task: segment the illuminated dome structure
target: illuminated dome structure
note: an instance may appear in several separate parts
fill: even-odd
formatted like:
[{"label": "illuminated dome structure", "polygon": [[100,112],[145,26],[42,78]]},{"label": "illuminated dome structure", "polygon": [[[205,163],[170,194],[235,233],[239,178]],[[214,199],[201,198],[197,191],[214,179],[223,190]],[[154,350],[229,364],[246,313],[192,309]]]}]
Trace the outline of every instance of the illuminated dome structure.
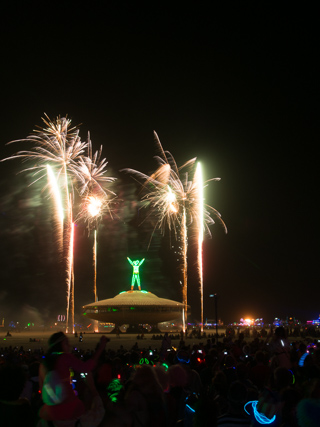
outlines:
[{"label": "illuminated dome structure", "polygon": [[112,298],[99,301],[83,306],[83,315],[91,319],[98,320],[102,322],[107,322],[114,323],[118,325],[125,324],[144,324],[142,323],[154,324],[179,318],[181,318],[183,309],[183,304],[172,300],[161,298],[150,292],[135,290],[121,292],[121,293]]},{"label": "illuminated dome structure", "polygon": [[[182,317],[183,309],[184,305],[182,303],[167,299],[157,297],[155,294],[141,289],[139,269],[145,259],[132,261],[129,257],[127,259],[133,269],[131,284],[131,290],[124,291],[112,298],[94,302],[83,307],[83,315],[91,319],[97,320],[101,322],[112,323],[119,325],[127,324],[131,325],[144,324],[154,325],[158,323],[177,319]],[[139,290],[134,290],[134,285],[138,286]]]}]

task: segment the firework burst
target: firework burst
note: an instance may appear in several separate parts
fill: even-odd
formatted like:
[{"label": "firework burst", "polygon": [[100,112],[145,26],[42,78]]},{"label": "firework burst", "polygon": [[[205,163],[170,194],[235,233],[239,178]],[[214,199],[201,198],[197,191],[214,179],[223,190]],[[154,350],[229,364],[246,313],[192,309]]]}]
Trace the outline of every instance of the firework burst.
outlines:
[{"label": "firework burst", "polygon": [[113,183],[116,178],[105,176],[107,163],[106,159],[101,159],[102,151],[102,146],[93,155],[92,148],[92,144],[90,138],[90,134],[88,134],[87,147],[89,155],[80,157],[75,167],[79,186],[79,193],[81,198],[80,209],[76,220],[84,220],[87,224],[88,230],[96,229],[99,221],[105,213],[109,213],[112,218],[112,206],[116,198],[116,194],[108,188],[104,187],[108,183]]},{"label": "firework burst", "polygon": [[164,234],[167,227],[178,235],[183,218],[183,210],[186,210],[188,226],[201,222],[207,233],[211,235],[210,228],[215,222],[211,215],[227,230],[219,212],[211,206],[202,204],[200,209],[199,200],[199,194],[203,194],[203,186],[206,186],[209,181],[219,181],[221,178],[213,178],[201,184],[201,189],[197,176],[195,168],[196,158],[190,160],[178,168],[175,160],[171,153],[163,150],[161,143],[156,133],[154,132],[156,142],[161,154],[161,155],[154,158],[161,164],[156,171],[150,176],[136,170],[127,168],[125,171],[135,176],[142,183],[144,194],[142,197],[143,207],[150,209],[150,213],[156,217],[156,222],[155,229],[159,229]]},{"label": "firework burst", "polygon": [[[106,159],[101,159],[102,151],[102,146],[93,155],[91,139],[88,133],[87,148],[88,146],[88,155],[80,158],[76,165],[77,175],[80,186],[79,191],[81,199],[80,209],[76,220],[83,220],[87,225],[88,231],[94,230],[93,258],[94,280],[93,292],[94,294],[94,301],[98,302],[97,285],[97,245],[98,229],[99,223],[104,214],[108,213],[112,218],[112,206],[117,195],[109,189],[105,188],[104,184],[114,182],[115,178],[105,176],[107,163]],[[94,321],[94,325],[95,331],[98,332],[98,321]]]},{"label": "firework burst", "polygon": [[[184,333],[186,328],[185,324],[187,321],[187,263],[188,229],[193,223],[198,230],[198,245],[202,247],[203,231],[204,227],[211,236],[209,227],[216,222],[211,215],[227,230],[219,212],[214,208],[203,203],[203,186],[209,182],[202,183],[202,179],[199,179],[200,173],[195,169],[196,158],[191,159],[179,168],[174,158],[170,152],[164,151],[157,134],[154,132],[155,140],[160,154],[155,157],[159,165],[156,171],[150,176],[133,169],[125,169],[124,171],[130,173],[140,182],[142,182],[142,188],[144,192],[142,199],[143,207],[149,209],[149,215],[155,218],[155,225],[154,230],[159,229],[164,235],[166,228],[172,230],[176,238],[180,240],[181,244],[181,269],[183,304],[185,308],[184,317]],[[203,284],[202,277],[202,258],[198,257],[198,262],[201,263],[201,281]],[[208,181],[218,181],[221,178],[214,178]],[[203,301],[203,290],[201,298]]]},{"label": "firework burst", "polygon": [[105,176],[107,164],[107,158],[101,159],[102,153],[102,145],[100,149],[93,154],[92,147],[92,143],[90,137],[90,133],[88,133],[87,144],[86,142],[87,151],[87,155],[82,155],[78,160],[74,167],[76,176],[79,182],[79,191],[80,195],[86,195],[94,192],[97,193],[109,194],[116,195],[110,190],[105,188],[105,184],[114,182],[116,178]]},{"label": "firework burst", "polygon": [[[9,144],[16,142],[22,142],[24,141],[34,143],[34,146],[29,150],[20,151],[4,160],[19,158],[25,161],[33,161],[33,165],[21,171],[33,170],[36,178],[35,182],[46,175],[46,168],[48,163],[54,170],[58,181],[62,178],[64,182],[65,191],[68,193],[69,184],[72,186],[72,180],[68,182],[68,174],[77,175],[76,162],[84,152],[88,142],[82,142],[79,136],[79,130],[75,127],[71,127],[71,120],[63,117],[57,117],[56,121],[52,121],[46,116],[42,119],[46,126],[35,130],[33,134],[24,139],[9,142]],[[68,201],[68,194],[64,195]]]},{"label": "firework burst", "polygon": [[[98,192],[102,201],[107,195],[101,184],[114,179],[104,176],[106,164],[106,159],[100,160],[102,148],[92,156],[92,148],[90,137],[84,142],[80,140],[78,127],[71,127],[71,120],[65,117],[58,117],[54,122],[46,115],[43,119],[44,127],[37,129],[27,138],[11,142],[19,142],[26,141],[34,144],[30,150],[19,151],[15,154],[3,160],[18,159],[32,162],[32,166],[26,168],[21,171],[34,171],[34,182],[48,175],[48,184],[51,193],[54,197],[57,216],[56,222],[59,226],[59,241],[65,263],[67,294],[67,317],[66,329],[68,333],[68,325],[70,302],[70,298],[74,299],[73,282],[73,250],[74,228],[73,220],[74,192],[74,187],[80,184],[79,192],[86,197],[92,192]],[[74,319],[74,302],[72,302],[72,319]],[[88,156],[84,155],[86,148],[88,149]]]}]

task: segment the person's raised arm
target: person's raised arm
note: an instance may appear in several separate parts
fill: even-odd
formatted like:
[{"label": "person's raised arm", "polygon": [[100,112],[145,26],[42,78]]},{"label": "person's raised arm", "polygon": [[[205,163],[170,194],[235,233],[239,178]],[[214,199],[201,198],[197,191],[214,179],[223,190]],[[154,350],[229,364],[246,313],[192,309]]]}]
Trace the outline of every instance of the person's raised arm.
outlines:
[{"label": "person's raised arm", "polygon": [[74,369],[75,371],[80,372],[89,372],[95,367],[98,360],[104,349],[105,349],[106,343],[110,341],[110,339],[105,337],[104,335],[103,335],[100,340],[99,346],[98,347],[92,358],[84,362],[79,359],[74,355],[72,354],[67,354],[64,356],[68,358],[68,361],[64,361],[63,363],[70,363],[70,367]]}]

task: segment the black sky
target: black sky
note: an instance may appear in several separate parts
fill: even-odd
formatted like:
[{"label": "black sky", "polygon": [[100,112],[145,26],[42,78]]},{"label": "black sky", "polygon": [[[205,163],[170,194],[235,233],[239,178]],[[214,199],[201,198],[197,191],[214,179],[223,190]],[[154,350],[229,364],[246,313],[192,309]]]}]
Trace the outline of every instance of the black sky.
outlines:
[{"label": "black sky", "polygon": [[[68,114],[74,124],[82,123],[80,134],[84,139],[89,129],[95,149],[103,144],[111,174],[119,176],[119,189],[125,201],[118,213],[125,216],[111,223],[107,218],[101,226],[98,287],[101,298],[111,297],[127,287],[126,280],[130,275],[125,256],[148,258],[143,271],[149,290],[160,296],[178,299],[182,296],[170,273],[173,269],[165,239],[155,238],[148,253],[146,232],[138,228],[135,188],[118,170],[128,167],[148,173],[155,169],[153,131],[157,131],[164,148],[172,152],[179,165],[196,156],[204,165],[206,178],[221,176],[220,183],[211,183],[205,193],[206,201],[221,213],[229,232],[226,236],[218,224],[212,227],[212,239],[207,239],[204,246],[205,316],[212,317],[212,302],[207,296],[215,291],[220,295],[219,312],[224,322],[235,321],[244,315],[261,316],[270,321],[275,317],[295,316],[303,321],[319,315],[318,185],[319,89],[319,24],[316,10],[309,5],[225,2],[176,2],[169,6],[154,1],[144,8],[137,2],[88,2],[86,7],[71,1],[58,3],[10,1],[2,6],[1,27],[1,158],[21,149],[19,143],[5,147],[6,142],[26,137],[40,122],[45,111],[50,117]],[[56,307],[63,306],[64,297],[49,219],[50,203],[41,191],[42,185],[27,187],[31,180],[27,175],[15,175],[23,167],[18,160],[0,164],[1,200],[1,271],[0,314],[13,319],[24,312],[44,318],[56,315]],[[78,306],[91,301],[90,242],[80,224],[76,270]],[[190,295],[193,317],[199,317],[197,284],[192,282],[194,266],[190,263]]]}]

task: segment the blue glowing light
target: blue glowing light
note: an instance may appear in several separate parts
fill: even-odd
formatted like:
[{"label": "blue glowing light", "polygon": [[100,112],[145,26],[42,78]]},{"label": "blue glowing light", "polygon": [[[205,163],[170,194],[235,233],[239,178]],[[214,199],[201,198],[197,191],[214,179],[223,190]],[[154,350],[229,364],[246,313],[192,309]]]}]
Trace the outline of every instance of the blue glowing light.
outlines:
[{"label": "blue glowing light", "polygon": [[253,414],[256,420],[259,424],[270,424],[274,422],[276,418],[276,415],[275,415],[271,418],[266,417],[263,413],[260,413],[257,409],[257,407],[258,401],[254,400],[256,401],[251,401],[247,402],[244,406],[244,409],[249,416],[250,414],[247,409],[246,410],[247,405],[252,404],[253,412]]},{"label": "blue glowing light", "polygon": [[305,360],[308,355],[308,352],[307,352],[303,354],[299,360],[298,365],[301,367],[305,366],[304,365]]},{"label": "blue glowing light", "polygon": [[187,404],[186,407],[188,410],[194,413],[195,413],[195,410],[192,408]]},{"label": "blue glowing light", "polygon": [[190,358],[186,359],[188,358],[184,358],[182,357],[180,358],[177,354],[176,357],[179,363],[186,363],[186,364],[190,363]]}]

